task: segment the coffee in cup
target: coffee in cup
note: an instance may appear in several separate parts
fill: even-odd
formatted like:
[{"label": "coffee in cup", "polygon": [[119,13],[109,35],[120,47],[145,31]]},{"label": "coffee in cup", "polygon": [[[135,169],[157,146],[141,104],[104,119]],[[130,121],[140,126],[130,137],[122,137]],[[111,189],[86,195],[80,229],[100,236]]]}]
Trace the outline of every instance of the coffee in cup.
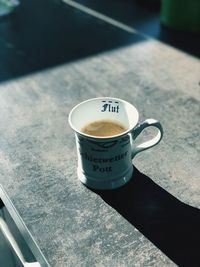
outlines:
[{"label": "coffee in cup", "polygon": [[117,135],[122,133],[128,130],[127,127],[116,121],[107,119],[102,119],[104,120],[97,120],[89,123],[84,126],[81,130],[84,134],[86,134],[94,136],[100,136],[104,137]]},{"label": "coffee in cup", "polygon": [[[78,163],[77,174],[82,183],[94,189],[114,189],[124,185],[131,179],[134,171],[134,167],[132,161],[135,155],[158,144],[162,138],[163,130],[160,122],[154,119],[148,119],[139,124],[139,114],[136,108],[131,104],[121,99],[106,97],[101,97],[99,98],[90,99],[79,104],[72,109],[69,115],[69,124],[75,132],[78,156]],[[153,127],[157,129],[157,132],[154,137],[138,145],[135,144],[135,139],[139,136],[142,131],[149,127]]]}]

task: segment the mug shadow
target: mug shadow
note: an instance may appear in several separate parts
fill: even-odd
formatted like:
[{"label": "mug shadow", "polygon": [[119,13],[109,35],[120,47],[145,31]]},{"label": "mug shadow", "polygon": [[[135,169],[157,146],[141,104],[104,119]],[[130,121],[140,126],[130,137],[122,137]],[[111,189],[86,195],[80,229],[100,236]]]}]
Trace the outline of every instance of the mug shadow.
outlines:
[{"label": "mug shadow", "polygon": [[156,246],[170,258],[173,262],[182,267],[199,267],[200,265],[199,249],[200,243],[200,210],[198,209],[183,203],[155,183],[148,177],[135,168],[134,174],[131,180],[124,186],[118,189],[112,190],[91,190],[96,193],[107,203],[117,211],[134,226]]}]

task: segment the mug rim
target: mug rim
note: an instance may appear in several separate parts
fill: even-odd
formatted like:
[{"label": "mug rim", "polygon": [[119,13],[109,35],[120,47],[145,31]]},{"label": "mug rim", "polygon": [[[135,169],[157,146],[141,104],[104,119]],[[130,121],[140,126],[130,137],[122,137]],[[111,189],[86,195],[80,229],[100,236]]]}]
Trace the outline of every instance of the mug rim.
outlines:
[{"label": "mug rim", "polygon": [[[101,140],[112,139],[124,136],[125,135],[126,135],[134,129],[138,123],[139,119],[139,113],[136,107],[127,101],[119,98],[109,97],[98,97],[94,98],[91,98],[81,102],[73,107],[70,112],[68,118],[68,122],[71,128],[77,133],[82,136],[86,138],[93,139],[97,139]],[[135,125],[128,129],[128,130],[116,135],[108,136],[97,136],[86,134],[82,132],[75,127],[74,126],[72,122],[72,115],[75,110],[80,106],[88,102],[91,102],[96,100],[100,100],[101,99],[107,99],[119,101],[130,106],[135,109],[135,111],[137,115],[137,119]]]}]

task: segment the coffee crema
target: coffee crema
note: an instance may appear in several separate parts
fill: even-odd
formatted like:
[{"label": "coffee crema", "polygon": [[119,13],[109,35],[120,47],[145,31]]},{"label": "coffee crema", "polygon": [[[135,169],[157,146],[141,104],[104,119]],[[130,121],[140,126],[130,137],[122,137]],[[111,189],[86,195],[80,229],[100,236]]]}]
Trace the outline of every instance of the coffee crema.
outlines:
[{"label": "coffee crema", "polygon": [[118,122],[112,121],[114,120],[105,119],[103,120],[99,120],[86,124],[83,128],[82,126],[81,132],[82,132],[86,134],[94,136],[107,137],[117,135],[122,133],[128,130],[125,126]]}]

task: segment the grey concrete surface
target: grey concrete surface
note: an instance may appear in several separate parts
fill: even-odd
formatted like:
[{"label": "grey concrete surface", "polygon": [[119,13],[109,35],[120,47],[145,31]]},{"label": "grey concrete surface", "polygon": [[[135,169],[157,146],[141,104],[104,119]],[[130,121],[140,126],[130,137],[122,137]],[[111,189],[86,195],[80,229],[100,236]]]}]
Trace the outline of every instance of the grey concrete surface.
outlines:
[{"label": "grey concrete surface", "polygon": [[68,124],[67,119],[69,112],[74,105],[89,98],[101,96],[110,96],[124,99],[135,105],[140,113],[140,121],[151,117],[160,120],[164,129],[164,137],[159,145],[136,156],[133,162],[138,169],[148,175],[159,185],[180,200],[195,207],[200,208],[200,106],[200,62],[193,57],[151,39],[126,47],[69,64],[63,65],[19,79],[0,84],[0,181],[13,202],[17,210],[50,264],[54,267],[75,266],[137,267],[170,266],[177,266],[157,248],[132,225],[97,195],[82,185],[77,178],[76,171],[77,161],[74,135]]}]

